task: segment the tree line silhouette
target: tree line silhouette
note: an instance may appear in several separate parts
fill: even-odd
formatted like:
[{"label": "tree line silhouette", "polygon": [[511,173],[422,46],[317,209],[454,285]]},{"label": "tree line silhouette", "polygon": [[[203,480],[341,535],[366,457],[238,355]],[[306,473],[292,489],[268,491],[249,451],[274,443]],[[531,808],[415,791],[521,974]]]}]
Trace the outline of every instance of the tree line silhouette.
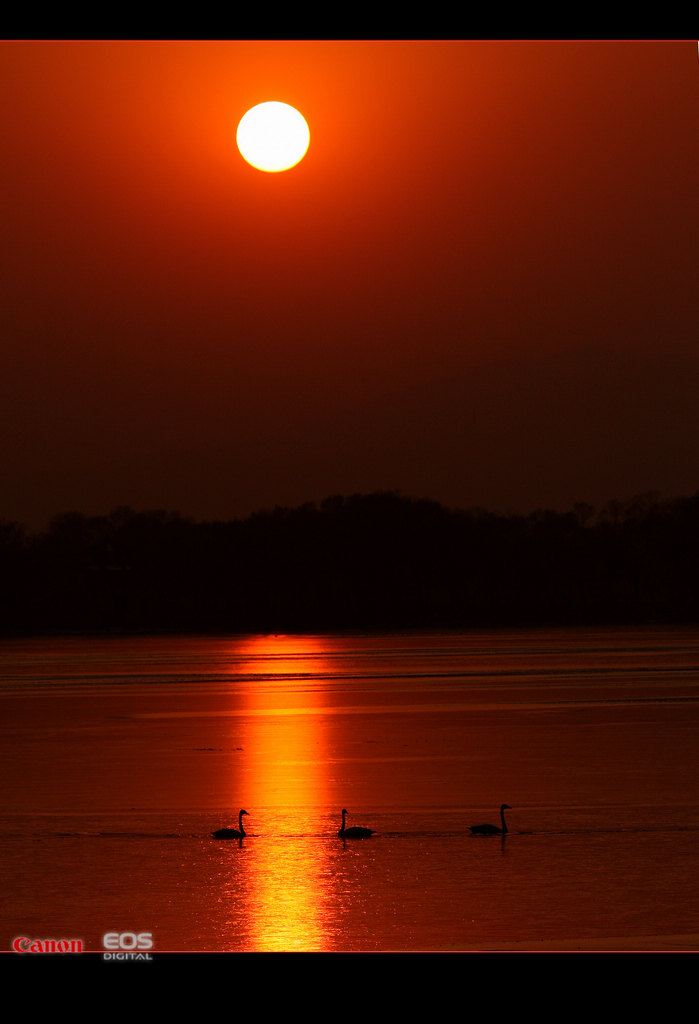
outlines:
[{"label": "tree line silhouette", "polygon": [[229,521],[198,521],[170,511],[136,511],[123,506],[102,517],[71,512],[55,516],[44,531],[31,533],[15,522],[0,520],[0,630],[6,635],[76,631],[250,631],[275,632],[671,622],[686,623],[699,621],[699,495],[662,501],[655,493],[608,503],[601,511],[582,503],[564,513],[541,509],[526,515],[448,508],[432,500],[407,498],[393,491],[336,497],[291,508],[279,507]]}]

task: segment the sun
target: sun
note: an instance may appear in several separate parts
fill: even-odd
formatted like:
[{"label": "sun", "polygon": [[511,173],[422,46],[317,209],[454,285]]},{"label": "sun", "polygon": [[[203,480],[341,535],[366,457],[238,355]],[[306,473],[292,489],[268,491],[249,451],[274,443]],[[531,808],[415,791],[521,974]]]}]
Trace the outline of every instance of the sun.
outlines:
[{"label": "sun", "polygon": [[265,172],[280,172],[295,166],[304,156],[309,146],[310,134],[308,126],[304,118],[294,107],[282,102],[268,101],[252,107],[240,120],[237,131],[237,144],[243,158],[254,167]]}]

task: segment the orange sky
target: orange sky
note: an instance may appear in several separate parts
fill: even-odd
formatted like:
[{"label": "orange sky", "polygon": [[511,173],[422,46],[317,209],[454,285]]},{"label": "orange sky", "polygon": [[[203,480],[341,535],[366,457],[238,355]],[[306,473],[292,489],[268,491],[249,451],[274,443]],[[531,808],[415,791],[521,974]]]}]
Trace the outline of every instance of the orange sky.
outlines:
[{"label": "orange sky", "polygon": [[[244,515],[257,508],[387,488],[452,504],[527,511],[659,490],[665,496],[694,493],[699,485],[699,353],[697,349],[697,49],[691,42],[347,42],[104,42],[0,43],[3,226],[0,516],[39,526],[60,511],[106,512],[118,505],[175,509],[198,518]],[[268,176],[248,166],[236,151],[235,128],[245,109],[268,98],[298,106],[311,127],[311,144],[306,158],[290,172]]]}]

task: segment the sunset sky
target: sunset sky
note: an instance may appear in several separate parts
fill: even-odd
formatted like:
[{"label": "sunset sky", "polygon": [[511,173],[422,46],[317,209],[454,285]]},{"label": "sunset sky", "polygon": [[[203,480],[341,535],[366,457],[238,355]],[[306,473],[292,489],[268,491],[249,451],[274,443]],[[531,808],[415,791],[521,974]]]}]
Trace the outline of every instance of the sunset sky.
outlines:
[{"label": "sunset sky", "polygon": [[[652,489],[669,498],[699,491],[699,303],[697,298],[699,67],[696,42],[270,41],[16,42],[0,43],[2,146],[2,372],[0,376],[0,517],[39,527],[57,512],[105,513],[120,504],[221,520],[269,507],[385,488],[458,506],[523,511],[628,497]],[[312,138],[305,158],[287,173],[265,174],[245,163],[235,145],[237,123],[248,108],[269,98],[291,103],[306,117]]]}]

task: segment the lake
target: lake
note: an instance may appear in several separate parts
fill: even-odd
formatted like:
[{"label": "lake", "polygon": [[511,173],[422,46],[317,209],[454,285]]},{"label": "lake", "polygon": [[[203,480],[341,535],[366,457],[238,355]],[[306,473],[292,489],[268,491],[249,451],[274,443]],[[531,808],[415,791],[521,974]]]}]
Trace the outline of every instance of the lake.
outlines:
[{"label": "lake", "polygon": [[[102,954],[105,934],[115,933],[128,950],[141,932],[151,935],[152,951],[327,952],[573,950],[698,950],[699,941],[699,629],[657,628],[490,631],[391,635],[61,637],[0,640],[0,850],[3,865],[2,948],[9,950],[15,938],[81,938],[85,950]],[[508,803],[506,836],[473,836],[467,826],[484,821],[500,824],[499,805]],[[337,834],[345,807],[349,825],[367,825],[376,831],[369,839],[343,841]],[[243,807],[245,839],[213,840],[211,831],[236,822]]]}]

